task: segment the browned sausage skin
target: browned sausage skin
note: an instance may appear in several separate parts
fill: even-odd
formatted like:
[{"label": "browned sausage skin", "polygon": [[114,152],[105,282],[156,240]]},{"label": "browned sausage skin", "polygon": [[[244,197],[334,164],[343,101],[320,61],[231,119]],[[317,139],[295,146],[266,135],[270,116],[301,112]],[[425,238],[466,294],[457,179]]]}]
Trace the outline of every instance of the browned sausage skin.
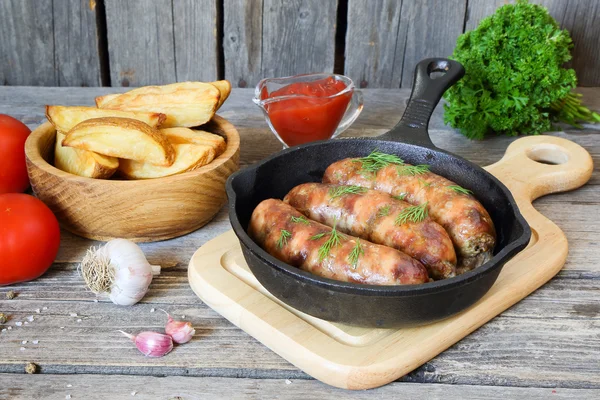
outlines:
[{"label": "browned sausage skin", "polygon": [[[336,230],[314,221],[309,220],[291,206],[277,199],[268,199],[261,202],[253,211],[248,230],[251,237],[270,254],[278,259],[291,265],[320,276],[341,281],[378,285],[421,284],[429,280],[427,272],[423,265],[409,256],[392,248],[375,244],[346,235],[341,234]],[[333,243],[327,252],[327,243],[332,244],[332,236],[340,237],[339,243]]]},{"label": "browned sausage skin", "polygon": [[491,258],[496,239],[495,229],[491,217],[481,204],[470,194],[464,191],[452,181],[430,172],[425,169],[414,174],[404,172],[406,167],[413,167],[408,164],[397,165],[391,164],[383,167],[375,172],[365,171],[360,160],[355,158],[342,160],[329,166],[325,172],[323,179],[323,183],[329,183],[360,186],[381,191],[396,196],[402,196],[407,202],[417,205],[427,203],[429,213],[433,219],[445,228],[449,234],[457,250],[459,257],[459,273],[471,269],[480,265]]},{"label": "browned sausage skin", "polygon": [[317,183],[308,183],[295,186],[283,200],[311,219],[329,226],[336,226],[340,231],[380,244],[395,248],[418,260],[424,264],[433,279],[442,279],[452,277],[456,275],[456,254],[451,240],[444,228],[429,218],[416,222],[407,221],[401,224],[397,220],[399,215],[411,205],[407,202],[395,199],[388,194],[373,190],[354,191],[360,187],[330,185]]}]

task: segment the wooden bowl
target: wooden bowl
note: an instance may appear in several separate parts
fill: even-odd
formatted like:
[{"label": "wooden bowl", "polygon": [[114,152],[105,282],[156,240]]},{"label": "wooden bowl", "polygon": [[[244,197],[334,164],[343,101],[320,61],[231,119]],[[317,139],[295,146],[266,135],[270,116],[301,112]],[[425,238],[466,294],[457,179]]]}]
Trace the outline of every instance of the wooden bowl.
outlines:
[{"label": "wooden bowl", "polygon": [[226,202],[225,181],[234,172],[239,169],[239,151],[240,139],[236,128],[226,120],[217,115],[202,129],[225,136],[227,143],[226,150],[210,164],[193,171],[167,177],[144,180],[104,180],[82,177],[65,172],[53,166],[55,138],[55,130],[51,122],[44,123],[31,133],[25,144],[26,162],[33,193],[54,211],[62,227],[75,234],[92,239],[105,241],[114,238],[126,238],[138,242],[165,240],[183,235],[198,229],[212,219]]}]

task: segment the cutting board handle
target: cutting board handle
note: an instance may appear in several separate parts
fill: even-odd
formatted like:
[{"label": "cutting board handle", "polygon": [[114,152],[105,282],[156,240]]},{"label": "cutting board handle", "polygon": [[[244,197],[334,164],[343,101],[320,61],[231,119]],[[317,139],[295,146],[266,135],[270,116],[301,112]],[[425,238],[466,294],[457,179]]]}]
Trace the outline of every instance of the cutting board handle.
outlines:
[{"label": "cutting board handle", "polygon": [[590,179],[593,169],[593,162],[591,156],[583,147],[569,140],[552,136],[541,135],[524,137],[516,140],[508,147],[503,158],[496,163],[485,167],[491,173],[503,182],[510,190],[519,203],[529,203],[539,197],[552,193],[561,192],[575,189],[583,185]]}]

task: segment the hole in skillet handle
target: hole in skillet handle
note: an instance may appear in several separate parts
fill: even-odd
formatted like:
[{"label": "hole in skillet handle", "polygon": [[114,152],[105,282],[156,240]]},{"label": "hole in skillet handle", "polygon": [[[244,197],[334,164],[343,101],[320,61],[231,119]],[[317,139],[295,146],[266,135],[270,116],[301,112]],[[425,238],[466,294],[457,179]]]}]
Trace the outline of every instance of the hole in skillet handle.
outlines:
[{"label": "hole in skillet handle", "polygon": [[378,138],[379,139],[413,144],[429,148],[436,149],[429,137],[428,128],[429,121],[434,110],[445,91],[464,76],[465,71],[463,66],[456,61],[442,58],[429,58],[418,63],[415,69],[413,87],[409,101],[402,117],[398,124],[391,130]]}]

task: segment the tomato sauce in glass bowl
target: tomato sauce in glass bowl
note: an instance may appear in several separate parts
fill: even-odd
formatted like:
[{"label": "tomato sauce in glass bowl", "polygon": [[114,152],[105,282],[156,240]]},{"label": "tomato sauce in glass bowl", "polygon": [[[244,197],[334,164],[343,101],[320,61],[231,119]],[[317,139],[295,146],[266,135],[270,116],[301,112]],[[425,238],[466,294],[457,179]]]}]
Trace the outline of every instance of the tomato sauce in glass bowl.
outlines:
[{"label": "tomato sauce in glass bowl", "polygon": [[287,147],[314,141],[333,138],[349,127],[359,115],[363,107],[362,96],[359,91],[355,91],[353,82],[348,77],[332,74],[310,74],[285,78],[263,79],[256,88],[254,101],[263,111],[270,128],[280,141]]}]

